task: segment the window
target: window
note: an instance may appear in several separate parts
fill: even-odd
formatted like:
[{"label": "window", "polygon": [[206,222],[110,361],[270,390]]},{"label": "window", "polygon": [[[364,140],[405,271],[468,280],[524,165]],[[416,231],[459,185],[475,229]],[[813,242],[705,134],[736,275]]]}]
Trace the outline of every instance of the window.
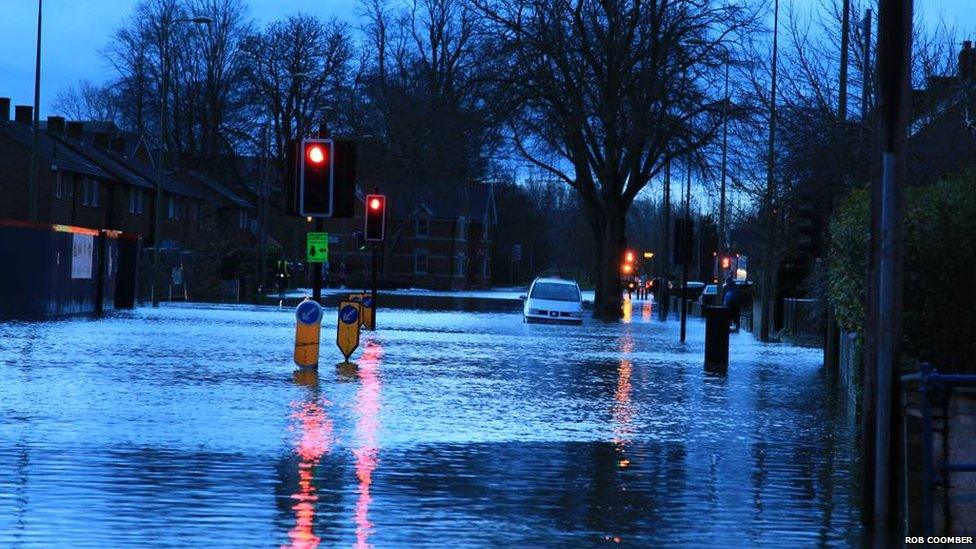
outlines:
[{"label": "window", "polygon": [[415,236],[419,238],[425,238],[429,236],[430,228],[430,220],[426,215],[422,214],[416,219],[415,228]]},{"label": "window", "polygon": [[248,212],[242,208],[239,212],[239,221],[238,228],[243,229],[247,229],[249,225],[249,219]]},{"label": "window", "polygon": [[55,198],[62,198],[66,195],[65,188],[65,181],[66,177],[63,170],[58,170],[56,176],[53,192]]},{"label": "window", "polygon": [[129,213],[134,214],[140,214],[144,213],[144,206],[145,194],[142,189],[131,187],[129,189]]},{"label": "window", "polygon": [[181,204],[178,197],[170,196],[168,200],[168,218],[173,220],[180,219],[182,217],[180,209]]},{"label": "window", "polygon": [[466,240],[466,236],[467,226],[466,219],[463,217],[459,217],[457,224],[457,240]]},{"label": "window", "polygon": [[482,276],[486,278],[490,277],[490,262],[488,257],[484,257],[482,260]]},{"label": "window", "polygon": [[62,170],[58,170],[57,178],[55,183],[54,194],[56,198],[73,198],[74,194],[74,177],[70,174]]},{"label": "window", "polygon": [[466,276],[467,272],[467,259],[464,253],[460,253],[457,257],[457,265],[456,272],[457,276]]},{"label": "window", "polygon": [[98,207],[99,203],[99,188],[98,181],[88,178],[82,178],[82,205],[89,207]]},{"label": "window", "polygon": [[427,250],[418,249],[414,251],[414,270],[415,274],[426,274],[428,270],[428,254]]},{"label": "window", "polygon": [[579,290],[575,284],[546,282],[536,282],[533,286],[529,297],[536,299],[561,301],[580,302],[580,297]]},{"label": "window", "polygon": [[194,201],[189,204],[189,213],[190,219],[194,221],[198,221],[199,217],[200,205]]}]

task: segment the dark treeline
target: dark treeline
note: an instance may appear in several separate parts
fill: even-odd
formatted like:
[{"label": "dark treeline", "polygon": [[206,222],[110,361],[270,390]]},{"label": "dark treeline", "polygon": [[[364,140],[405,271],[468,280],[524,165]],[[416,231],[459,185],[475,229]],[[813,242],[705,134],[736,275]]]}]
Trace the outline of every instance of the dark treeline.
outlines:
[{"label": "dark treeline", "polygon": [[[626,244],[661,246],[660,192],[666,165],[680,173],[691,164],[698,202],[703,191],[715,201],[724,132],[728,120],[728,248],[748,254],[752,268],[769,263],[773,298],[814,289],[832,201],[869,178],[873,146],[873,47],[857,22],[873,2],[852,2],[846,71],[841,71],[841,0],[802,13],[783,7],[779,35],[778,139],[770,150],[771,7],[768,2],[710,0],[360,0],[357,25],[300,14],[286,15],[261,27],[251,21],[245,0],[142,0],[102,51],[118,76],[102,84],[83,82],[61,94],[56,107],[71,118],[109,120],[126,130],[159,136],[161,83],[167,80],[167,150],[182,162],[211,171],[240,169],[235,157],[269,157],[278,182],[284,172],[286,141],[319,131],[359,140],[369,181],[382,187],[396,209],[409,211],[423,194],[448,194],[464,181],[499,181],[499,227],[494,270],[499,284],[546,270],[581,275],[596,287],[596,316],[615,319],[620,313],[619,264]],[[952,31],[916,32],[916,83],[952,71]],[[512,246],[517,243],[529,264],[513,275]],[[672,195],[672,217],[680,217],[681,185],[676,178]],[[527,161],[535,175],[533,183],[517,176]],[[208,17],[211,24],[192,23],[193,17]],[[840,91],[840,73],[845,72],[846,91]]]}]

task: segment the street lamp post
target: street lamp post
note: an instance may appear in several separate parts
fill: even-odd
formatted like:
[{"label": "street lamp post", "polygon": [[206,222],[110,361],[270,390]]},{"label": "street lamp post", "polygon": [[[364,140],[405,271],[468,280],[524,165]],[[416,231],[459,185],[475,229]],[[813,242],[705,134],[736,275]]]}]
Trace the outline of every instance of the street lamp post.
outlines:
[{"label": "street lamp post", "polygon": [[157,179],[156,183],[153,218],[153,262],[151,292],[152,307],[158,307],[159,301],[159,293],[156,288],[159,284],[160,270],[159,260],[161,243],[161,211],[163,199],[164,150],[167,137],[167,127],[168,63],[169,35],[170,25],[180,23],[212,24],[212,19],[208,17],[195,17],[191,18],[179,18],[162,22],[161,31],[160,57],[161,67],[160,100],[160,139],[157,150]]},{"label": "street lamp post", "polygon": [[681,246],[683,251],[682,258],[682,290],[681,295],[682,299],[680,323],[680,339],[681,343],[685,343],[686,337],[687,307],[687,288],[689,264],[691,253],[693,238],[688,238],[688,234],[692,232],[691,226],[690,209],[691,179],[692,161],[690,153],[687,162],[685,195],[684,216],[685,221],[683,225],[682,233],[677,237],[681,239]]},{"label": "street lamp post", "polygon": [[35,82],[34,94],[32,140],[28,196],[28,220],[37,221],[38,214],[37,195],[38,158],[39,136],[40,85],[42,12],[42,0],[38,0],[37,36],[36,47]]}]

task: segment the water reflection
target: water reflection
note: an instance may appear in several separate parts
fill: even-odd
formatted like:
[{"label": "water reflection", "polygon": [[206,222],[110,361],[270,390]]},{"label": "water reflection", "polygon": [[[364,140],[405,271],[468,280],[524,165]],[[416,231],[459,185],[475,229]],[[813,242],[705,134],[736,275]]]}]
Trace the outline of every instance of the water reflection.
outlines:
[{"label": "water reflection", "polygon": [[292,402],[291,428],[294,434],[295,454],[299,457],[298,470],[298,491],[289,496],[294,503],[291,507],[295,516],[295,524],[288,534],[291,544],[286,546],[295,549],[312,549],[318,546],[321,540],[314,532],[316,505],[319,498],[314,481],[315,469],[323,455],[330,451],[333,439],[333,422],[328,417],[324,408],[330,404],[319,394],[318,373],[312,369],[295,372],[294,378],[296,383],[309,387],[308,399]]},{"label": "water reflection", "polygon": [[650,300],[646,300],[642,306],[642,321],[646,322],[650,321],[652,314],[652,303]]},{"label": "water reflection", "polygon": [[373,530],[373,525],[369,518],[369,506],[372,500],[370,493],[373,473],[378,464],[378,442],[380,399],[380,380],[378,376],[378,368],[382,355],[382,347],[373,340],[367,340],[359,364],[360,385],[355,401],[357,447],[353,451],[355,458],[355,466],[358,483],[358,497],[355,510],[356,538],[356,548],[371,547],[368,540]]}]

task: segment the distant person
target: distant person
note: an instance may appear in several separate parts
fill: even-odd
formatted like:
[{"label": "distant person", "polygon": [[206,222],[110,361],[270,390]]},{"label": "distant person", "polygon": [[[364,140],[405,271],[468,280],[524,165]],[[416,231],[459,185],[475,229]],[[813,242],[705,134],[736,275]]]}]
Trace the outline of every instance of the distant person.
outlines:
[{"label": "distant person", "polygon": [[321,273],[322,288],[329,289],[328,282],[330,266],[328,261],[324,261],[322,265],[322,275]]},{"label": "distant person", "polygon": [[347,273],[348,275],[346,266],[344,262],[340,262],[337,273],[339,285],[340,289],[345,289],[346,287]]},{"label": "distant person", "polygon": [[724,305],[730,309],[731,319],[731,324],[734,324],[734,331],[738,332],[740,328],[740,298],[734,278],[730,275],[726,280],[724,299]]}]

